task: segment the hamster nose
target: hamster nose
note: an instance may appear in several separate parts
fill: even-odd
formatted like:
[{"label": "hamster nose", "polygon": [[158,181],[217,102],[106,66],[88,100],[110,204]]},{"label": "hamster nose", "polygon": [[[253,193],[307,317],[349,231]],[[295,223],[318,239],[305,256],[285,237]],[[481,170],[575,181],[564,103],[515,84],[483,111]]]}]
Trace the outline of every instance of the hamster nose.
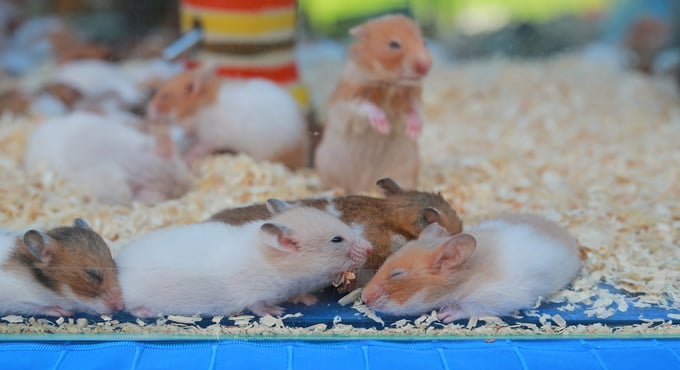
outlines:
[{"label": "hamster nose", "polygon": [[371,285],[367,285],[362,292],[361,299],[363,302],[369,306],[373,306],[383,293],[383,290],[379,286]]},{"label": "hamster nose", "polygon": [[420,59],[415,62],[414,67],[414,71],[420,75],[425,75],[430,69],[432,64],[431,59]]}]

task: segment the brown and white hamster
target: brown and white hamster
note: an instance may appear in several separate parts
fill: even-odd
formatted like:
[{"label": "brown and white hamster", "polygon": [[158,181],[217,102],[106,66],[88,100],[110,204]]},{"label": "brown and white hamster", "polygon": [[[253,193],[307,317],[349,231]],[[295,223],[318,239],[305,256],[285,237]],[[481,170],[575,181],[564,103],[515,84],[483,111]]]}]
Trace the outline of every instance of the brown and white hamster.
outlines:
[{"label": "brown and white hamster", "polygon": [[[360,195],[349,195],[332,198],[312,198],[293,201],[294,203],[317,208],[335,215],[347,224],[354,225],[373,246],[373,252],[363,268],[375,271],[391,253],[409,240],[415,239],[423,228],[433,222],[438,222],[454,235],[462,230],[462,221],[454,210],[440,194],[412,190],[404,191],[393,179],[385,178],[377,182],[386,198],[379,198]],[[264,204],[223,210],[210,217],[209,221],[219,221],[233,225],[237,225],[256,220],[262,220],[272,216]]]},{"label": "brown and white hamster", "polygon": [[269,200],[267,204],[274,216],[267,220],[259,220],[240,225],[230,225],[220,222],[208,222],[157,230],[143,236],[123,248],[116,257],[125,304],[129,312],[139,317],[153,317],[160,314],[211,315],[227,315],[236,313],[247,308],[256,314],[280,315],[284,310],[275,304],[295,297],[308,304],[316,302],[311,293],[339,279],[343,272],[350,271],[364,264],[372,246],[349,226],[328,213],[309,207],[292,207],[278,200]]},{"label": "brown and white hamster", "polygon": [[74,185],[90,192],[103,202],[117,204],[127,204],[135,200],[148,204],[152,204],[183,195],[191,186],[190,174],[185,164],[170,151],[162,149],[167,144],[120,122],[117,119],[84,112],[74,112],[64,116],[47,120],[38,126],[30,137],[24,159],[26,168],[30,170],[38,170],[44,165],[50,170],[71,181]]},{"label": "brown and white hamster", "polygon": [[182,72],[163,84],[148,104],[147,113],[151,122],[158,125],[166,125],[177,124],[182,127],[192,144],[184,156],[190,162],[216,151],[228,151],[245,153],[260,161],[264,160],[282,163],[292,168],[306,166],[309,147],[306,123],[294,98],[283,88],[271,81],[259,78],[247,79],[230,79],[218,77],[213,67]]},{"label": "brown and white hamster", "polygon": [[47,231],[29,230],[22,235],[11,232],[0,231],[0,314],[9,314],[63,316],[69,316],[76,312],[83,312],[100,314],[114,312],[123,309],[123,302],[117,278],[117,271],[108,246],[102,238],[81,219],[76,219],[72,226],[55,228]]},{"label": "brown and white hamster", "polygon": [[578,274],[581,264],[577,241],[565,230],[556,224],[536,215],[516,214],[500,216],[483,221],[466,232],[456,235],[449,235],[445,229],[435,223],[424,229],[418,239],[408,243],[386,261],[362,292],[362,300],[376,311],[397,315],[409,315],[425,313],[433,309],[439,309],[438,318],[444,322],[477,316],[493,315],[498,316],[509,314],[516,310],[531,307],[540,296],[546,298],[565,286]]},{"label": "brown and white hamster", "polygon": [[349,31],[356,39],[350,50],[349,59],[328,105],[323,136],[315,154],[315,166],[323,183],[327,186],[339,186],[351,193],[369,190],[377,179],[390,176],[406,188],[416,188],[419,170],[419,156],[417,140],[422,128],[421,107],[421,80],[428,72],[432,63],[432,58],[417,24],[409,18],[399,15],[387,15],[366,22]]}]

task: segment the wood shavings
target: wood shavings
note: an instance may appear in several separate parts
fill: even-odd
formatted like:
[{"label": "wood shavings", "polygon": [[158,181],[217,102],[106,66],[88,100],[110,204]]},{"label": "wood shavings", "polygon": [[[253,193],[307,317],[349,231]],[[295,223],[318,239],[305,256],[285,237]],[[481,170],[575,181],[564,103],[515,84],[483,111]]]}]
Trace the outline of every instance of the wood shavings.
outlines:
[{"label": "wood shavings", "polygon": [[7,322],[12,323],[23,323],[25,319],[24,318],[24,317],[17,315],[6,315],[8,316],[3,316],[1,319]]},{"label": "wood shavings", "polygon": [[358,301],[353,304],[352,308],[363,314],[365,316],[376,322],[381,324],[383,326],[385,325],[384,321],[379,317],[376,314],[373,310],[372,310],[366,305]]},{"label": "wood shavings", "polygon": [[353,303],[360,299],[363,288],[357,288],[339,299],[338,302],[340,305],[345,306],[351,303]]},{"label": "wood shavings", "polygon": [[[519,62],[497,59],[437,66],[425,80],[425,123],[419,143],[422,161],[418,188],[440,191],[470,226],[489,216],[505,212],[536,212],[558,222],[576,236],[587,256],[581,273],[570,286],[547,299],[562,312],[585,311],[587,316],[602,319],[637,308],[662,307],[680,310],[680,254],[680,172],[668,170],[680,167],[680,99],[671,81],[645,77],[620,69],[590,64],[574,53],[543,60]],[[264,201],[268,198],[293,199],[338,193],[322,187],[313,169],[291,171],[279,164],[259,163],[244,155],[218,155],[198,161],[192,169],[195,187],[181,198],[151,207],[138,204],[128,207],[102,205],[50,172],[27,173],[20,167],[26,142],[37,122],[33,117],[2,115],[0,119],[0,227],[14,229],[69,224],[75,216],[84,218],[112,244],[113,253],[132,238],[154,228],[200,222],[221,209]],[[656,321],[614,328],[603,324],[575,325],[561,321],[561,316],[542,317],[541,306],[522,312],[539,324],[520,322],[505,326],[479,319],[462,324],[444,324],[432,319],[432,313],[388,327],[373,313],[348,296],[355,309],[383,327],[379,330],[355,328],[336,319],[324,329],[322,325],[297,328],[261,325],[258,318],[246,314],[213,321],[209,329],[197,327],[192,319],[174,326],[166,317],[152,322],[136,321],[103,325],[90,321],[84,328],[65,318],[0,322],[0,333],[104,333],[178,335],[301,335],[312,331],[316,335],[481,335],[485,337],[553,334],[561,327],[560,335],[655,334],[680,334],[677,313],[669,313]],[[330,87],[326,79],[308,81],[313,91]],[[306,66],[301,69],[310,75],[329,66]],[[602,283],[623,292],[617,294],[601,287]]]},{"label": "wood shavings", "polygon": [[194,324],[197,322],[202,320],[203,319],[199,316],[190,316],[192,317],[186,316],[172,315],[168,315],[167,318],[168,321],[185,324]]}]

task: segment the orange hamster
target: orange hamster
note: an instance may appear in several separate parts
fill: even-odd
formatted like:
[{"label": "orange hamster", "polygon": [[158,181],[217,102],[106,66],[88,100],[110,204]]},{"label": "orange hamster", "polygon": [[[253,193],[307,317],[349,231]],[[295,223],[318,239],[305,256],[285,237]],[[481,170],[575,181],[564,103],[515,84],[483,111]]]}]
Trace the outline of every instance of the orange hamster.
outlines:
[{"label": "orange hamster", "polygon": [[578,243],[568,232],[556,224],[536,215],[524,214],[514,214],[501,216],[483,221],[466,232],[451,236],[444,228],[434,223],[425,228],[417,239],[408,243],[393,255],[389,257],[362,292],[362,300],[376,311],[397,315],[408,315],[426,313],[433,309],[440,309],[438,317],[443,323],[476,316],[499,316],[509,314],[516,310],[531,307],[540,296],[546,298],[565,286],[578,275],[581,265]]},{"label": "orange hamster", "polygon": [[386,15],[366,22],[351,29],[350,33],[357,41],[351,46],[348,61],[329,103],[323,136],[315,153],[315,166],[323,183],[327,186],[339,186],[351,193],[369,190],[377,179],[389,176],[406,188],[416,187],[419,170],[419,157],[417,139],[422,129],[421,106],[421,81],[432,66],[432,58],[417,24],[409,18],[399,15]]}]

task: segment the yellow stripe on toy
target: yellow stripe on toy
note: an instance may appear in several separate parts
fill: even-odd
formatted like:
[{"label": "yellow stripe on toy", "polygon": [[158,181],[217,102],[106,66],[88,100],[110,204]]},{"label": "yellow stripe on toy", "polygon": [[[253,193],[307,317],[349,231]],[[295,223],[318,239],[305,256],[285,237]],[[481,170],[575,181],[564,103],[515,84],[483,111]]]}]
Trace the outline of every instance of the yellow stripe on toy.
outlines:
[{"label": "yellow stripe on toy", "polygon": [[257,40],[276,41],[293,38],[296,22],[296,14],[295,9],[289,9],[255,12],[257,13],[205,10],[189,6],[184,6],[181,21],[183,30],[187,31],[193,28],[196,22],[200,23],[206,41],[253,41]]}]

